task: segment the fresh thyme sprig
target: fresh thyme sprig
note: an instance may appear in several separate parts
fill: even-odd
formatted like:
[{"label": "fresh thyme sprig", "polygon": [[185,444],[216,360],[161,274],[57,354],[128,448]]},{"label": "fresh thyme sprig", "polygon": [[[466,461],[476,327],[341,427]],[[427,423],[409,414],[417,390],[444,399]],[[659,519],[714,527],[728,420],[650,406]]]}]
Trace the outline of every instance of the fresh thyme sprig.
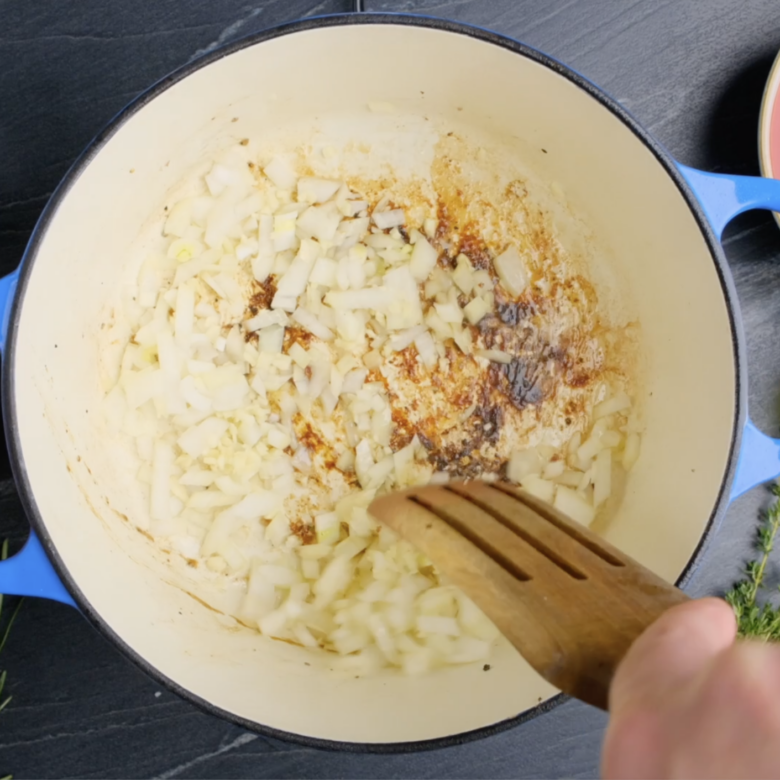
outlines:
[{"label": "fresh thyme sprig", "polygon": [[725,597],[734,610],[738,624],[738,633],[740,637],[760,639],[766,641],[780,641],[780,609],[773,606],[768,599],[762,599],[759,604],[759,594],[765,590],[764,580],[768,563],[780,525],[780,485],[774,483],[772,490],[774,497],[773,502],[763,515],[761,523],[757,531],[755,544],[759,559],[751,561],[746,565],[744,579],[736,583]]},{"label": "fresh thyme sprig", "polygon": [[[20,609],[24,599],[20,599],[17,603],[10,617],[0,638],[0,653],[4,649],[12,627]],[[6,538],[0,547],[0,560],[5,560],[8,556],[8,541]],[[7,673],[4,669],[0,674],[0,697],[1,699],[6,680]],[[0,711],[5,710],[13,697],[9,695],[0,701]],[[4,600],[3,594],[0,594],[0,618],[2,615],[2,611]],[[0,780],[13,780],[13,775],[5,775]]]}]

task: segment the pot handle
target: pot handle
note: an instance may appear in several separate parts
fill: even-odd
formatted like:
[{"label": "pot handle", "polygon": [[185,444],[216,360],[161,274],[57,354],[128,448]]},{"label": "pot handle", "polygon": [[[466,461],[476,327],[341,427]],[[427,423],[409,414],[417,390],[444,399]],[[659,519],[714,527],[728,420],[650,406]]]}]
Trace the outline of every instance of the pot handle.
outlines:
[{"label": "pot handle", "polygon": [[7,595],[32,596],[58,601],[76,607],[75,602],[62,583],[49,560],[37,535],[31,530],[29,537],[21,551],[9,559],[0,562],[0,593]]},{"label": "pot handle", "polygon": [[[739,214],[752,209],[767,209],[780,212],[780,180],[759,177],[710,173],[678,164],[678,169],[696,196],[709,222],[720,239],[726,225]],[[742,443],[730,496],[731,501],[758,484],[766,482],[780,476],[780,441],[764,435],[749,419],[743,431]]]},{"label": "pot handle", "polygon": [[708,220],[720,239],[726,225],[739,214],[752,209],[767,209],[780,212],[780,180],[753,176],[732,175],[711,173],[688,167],[678,163],[678,169],[698,199]]},{"label": "pot handle", "polygon": [[5,346],[10,318],[10,314],[19,277],[20,269],[18,268],[0,279],[0,351],[5,351]]},{"label": "pot handle", "polygon": [[[9,559],[0,562],[0,593],[7,595],[32,596],[47,598],[76,606],[74,601],[62,583],[47,556],[35,532],[31,530],[29,537],[21,551]],[[0,350],[5,351],[5,347],[12,305],[19,277],[19,268],[0,279]]]},{"label": "pot handle", "polygon": [[733,500],[755,486],[773,479],[780,475],[780,440],[771,438],[763,433],[754,425],[752,421],[748,420],[743,430],[742,441],[735,474],[731,489],[729,500]]}]

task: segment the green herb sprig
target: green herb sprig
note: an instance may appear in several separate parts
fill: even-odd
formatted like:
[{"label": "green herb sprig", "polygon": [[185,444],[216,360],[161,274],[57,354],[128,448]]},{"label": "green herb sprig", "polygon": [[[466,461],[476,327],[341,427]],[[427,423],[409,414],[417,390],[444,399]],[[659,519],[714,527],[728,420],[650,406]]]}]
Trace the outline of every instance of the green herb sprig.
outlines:
[{"label": "green herb sprig", "polygon": [[[8,639],[11,629],[24,600],[22,597],[17,603],[7,622],[4,630],[0,636],[0,654],[4,648]],[[0,675],[0,711],[4,710],[12,700],[12,696],[9,695],[3,699],[2,696],[6,681],[7,671],[3,670]],[[0,560],[6,560],[8,556],[8,541],[6,538],[0,547]],[[4,596],[0,593],[0,618],[2,618],[2,613],[4,602]],[[9,774],[2,777],[0,780],[13,780],[13,776]]]},{"label": "green herb sprig", "polygon": [[[746,563],[744,579],[736,583],[725,596],[726,601],[731,605],[736,615],[738,626],[738,636],[766,641],[780,641],[780,608],[774,607],[767,597],[764,581],[768,563],[780,525],[780,484],[772,484],[772,492],[775,498],[770,506],[763,514],[761,523],[757,531],[755,545],[758,555],[757,559]],[[759,593],[764,597],[759,599]]]}]

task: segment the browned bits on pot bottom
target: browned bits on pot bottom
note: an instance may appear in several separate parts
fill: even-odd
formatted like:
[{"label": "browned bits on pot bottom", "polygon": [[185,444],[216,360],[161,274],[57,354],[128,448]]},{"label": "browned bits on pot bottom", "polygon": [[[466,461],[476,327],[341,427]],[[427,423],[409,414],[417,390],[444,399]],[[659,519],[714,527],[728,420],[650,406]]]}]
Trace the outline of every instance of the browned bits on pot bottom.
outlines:
[{"label": "browned bits on pot bottom", "polygon": [[491,253],[486,244],[478,235],[473,226],[466,226],[461,235],[461,239],[457,251],[464,254],[470,259],[472,266],[476,269],[489,271],[493,277],[493,273],[492,258]]},{"label": "browned bits on pot bottom", "polygon": [[[452,476],[475,477],[485,473],[500,473],[512,452],[523,446],[527,431],[548,425],[558,413],[561,427],[570,432],[584,416],[592,387],[602,379],[604,363],[598,344],[598,325],[596,293],[586,279],[568,270],[561,272],[561,251],[546,215],[529,199],[527,183],[518,179],[510,182],[501,193],[502,203],[492,203],[483,195],[455,182],[459,175],[453,158],[448,158],[439,166],[438,199],[430,202],[437,215],[437,230],[431,242],[439,251],[439,266],[453,270],[458,254],[465,254],[475,269],[487,271],[494,283],[495,309],[476,326],[463,324],[470,329],[475,349],[501,350],[512,357],[509,363],[491,362],[462,352],[451,340],[446,343],[446,357],[429,369],[420,362],[415,346],[387,356],[382,370],[370,370],[367,381],[384,383],[391,405],[392,426],[390,449],[395,452],[410,444],[415,435],[428,452],[428,460],[437,471],[446,471]],[[326,470],[335,470],[341,450],[320,431],[316,408],[310,421],[299,415],[294,421],[296,436],[311,455],[314,466],[308,481],[311,485],[326,478]],[[493,259],[513,241],[528,260],[531,280],[528,288],[519,298],[510,297],[501,285],[493,267]],[[248,316],[270,306],[276,289],[271,280],[256,285],[248,304]],[[308,350],[319,340],[295,324],[285,329],[284,352],[296,344]],[[522,213],[523,236],[504,230]],[[377,191],[362,193],[370,201],[393,182],[383,182]],[[335,421],[338,430],[344,423],[338,407]],[[357,486],[355,474],[345,473],[341,476]],[[392,198],[388,205],[406,207],[404,203]],[[351,186],[357,193],[364,190],[354,181]],[[461,296],[460,305],[465,306],[468,296]],[[407,225],[400,234],[407,239]]]},{"label": "browned bits on pot bottom", "polygon": [[[296,325],[286,326],[284,337],[283,350],[286,354],[295,342],[307,351],[316,339],[309,331]],[[310,378],[310,372],[307,368],[307,374]]]},{"label": "browned bits on pot bottom", "polygon": [[304,522],[300,520],[291,521],[290,527],[292,534],[299,538],[304,545],[315,543],[316,537],[316,533],[312,524]]},{"label": "browned bits on pot bottom", "polygon": [[270,276],[266,281],[262,283],[253,280],[253,289],[248,301],[247,308],[250,315],[253,316],[263,309],[270,309],[272,302],[277,290],[276,285],[273,279]]}]

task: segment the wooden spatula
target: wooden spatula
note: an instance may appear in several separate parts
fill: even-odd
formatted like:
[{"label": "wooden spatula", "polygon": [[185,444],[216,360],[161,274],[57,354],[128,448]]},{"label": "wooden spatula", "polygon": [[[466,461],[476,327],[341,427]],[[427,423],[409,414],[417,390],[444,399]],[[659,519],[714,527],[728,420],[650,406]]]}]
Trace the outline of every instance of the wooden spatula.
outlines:
[{"label": "wooden spatula", "polygon": [[560,512],[508,484],[472,481],[422,487],[386,495],[373,502],[368,511],[419,548],[451,581],[471,597],[538,673],[563,692],[606,710],[609,685],[618,664],[634,640],[665,610],[688,599],[683,593]]}]

